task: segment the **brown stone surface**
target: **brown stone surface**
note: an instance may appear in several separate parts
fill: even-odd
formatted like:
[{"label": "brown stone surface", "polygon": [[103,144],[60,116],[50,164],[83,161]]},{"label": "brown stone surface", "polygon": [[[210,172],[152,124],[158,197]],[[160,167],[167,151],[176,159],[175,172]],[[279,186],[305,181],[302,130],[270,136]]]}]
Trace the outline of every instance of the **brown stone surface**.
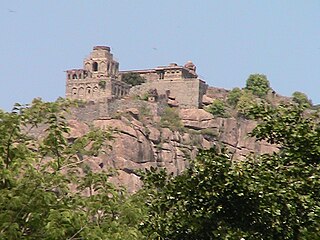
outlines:
[{"label": "brown stone surface", "polygon": [[189,128],[196,129],[196,130],[210,128],[215,127],[213,115],[209,113],[202,109],[181,109],[180,114],[180,116],[184,125],[185,126]]},{"label": "brown stone surface", "polygon": [[[89,124],[96,128],[107,129],[111,128],[116,130],[113,135],[115,139],[109,144],[113,147],[105,153],[93,158],[84,159],[93,171],[107,171],[108,168],[113,168],[119,173],[111,178],[112,182],[126,187],[129,192],[133,192],[141,187],[141,182],[137,170],[152,167],[161,167],[174,174],[180,174],[189,164],[189,159],[195,158],[199,148],[208,149],[217,144],[222,143],[228,147],[234,159],[242,159],[249,154],[270,153],[277,150],[277,147],[264,142],[256,142],[255,139],[249,137],[248,133],[256,126],[256,122],[247,120],[231,118],[215,118],[209,113],[202,109],[180,109],[180,114],[181,120],[186,129],[183,133],[166,128],[159,127],[159,116],[157,115],[147,118],[141,118],[138,108],[129,108],[121,113],[116,119],[108,118],[95,120],[86,122],[78,120],[72,119],[68,121],[70,128],[69,138],[77,138],[82,136],[89,131]],[[151,108],[153,103],[149,103]]]},{"label": "brown stone surface", "polygon": [[88,132],[89,131],[89,127],[85,123],[77,121],[78,120],[70,120],[69,119],[68,124],[70,128],[70,131],[68,135],[68,137],[77,138],[82,136]]},{"label": "brown stone surface", "polygon": [[204,95],[202,99],[202,101],[204,105],[208,105],[212,103],[214,99],[210,97],[209,97],[206,95]]}]

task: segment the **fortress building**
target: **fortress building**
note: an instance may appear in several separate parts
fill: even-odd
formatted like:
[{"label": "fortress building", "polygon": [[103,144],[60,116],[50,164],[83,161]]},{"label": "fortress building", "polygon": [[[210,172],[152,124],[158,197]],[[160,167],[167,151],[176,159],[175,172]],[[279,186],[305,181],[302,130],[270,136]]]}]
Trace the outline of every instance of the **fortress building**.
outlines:
[{"label": "fortress building", "polygon": [[119,80],[119,63],[114,60],[109,47],[105,46],[95,46],[89,56],[83,61],[83,69],[72,69],[66,71],[66,97],[72,99],[99,101],[109,98],[119,98],[128,94],[131,86]]},{"label": "fortress building", "polygon": [[[78,99],[90,101],[97,101],[101,102],[123,97],[127,95],[139,95],[148,93],[154,90],[160,95],[166,95],[169,100],[176,102],[179,107],[186,108],[202,108],[202,98],[206,91],[207,85],[203,80],[199,79],[196,73],[196,66],[189,60],[183,67],[173,63],[167,66],[162,66],[152,69],[123,71],[119,72],[119,63],[113,59],[113,56],[110,51],[110,47],[104,46],[95,46],[89,56],[84,60],[83,69],[72,69],[66,71],[66,97],[72,99]],[[121,80],[123,75],[128,73],[136,73],[143,77],[146,81],[140,85],[132,87]]]}]

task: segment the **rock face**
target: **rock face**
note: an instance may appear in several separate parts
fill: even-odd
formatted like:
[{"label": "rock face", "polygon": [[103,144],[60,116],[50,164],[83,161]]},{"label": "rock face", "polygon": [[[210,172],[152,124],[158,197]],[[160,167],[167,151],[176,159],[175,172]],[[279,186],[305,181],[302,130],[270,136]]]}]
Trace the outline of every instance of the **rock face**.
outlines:
[{"label": "rock face", "polygon": [[137,190],[141,187],[141,182],[138,175],[138,170],[153,167],[162,167],[176,175],[182,172],[189,164],[188,160],[195,157],[199,148],[208,149],[216,144],[221,143],[228,147],[234,159],[239,159],[243,158],[249,154],[268,153],[278,150],[276,147],[264,142],[256,142],[255,139],[248,137],[248,133],[256,126],[256,122],[248,120],[231,118],[216,118],[202,109],[181,109],[179,113],[181,121],[184,127],[184,131],[179,131],[172,129],[161,127],[159,116],[151,116],[145,117],[136,109],[129,109],[131,110],[118,115],[116,120],[112,118],[98,119],[85,123],[77,119],[68,120],[71,130],[70,138],[77,138],[89,130],[89,125],[103,129],[115,129],[113,136],[116,138],[109,144],[113,147],[106,154],[102,154],[90,160],[90,166],[95,169],[110,167],[116,169],[118,175],[111,177],[111,181],[117,184],[125,186],[129,192],[133,192]]}]

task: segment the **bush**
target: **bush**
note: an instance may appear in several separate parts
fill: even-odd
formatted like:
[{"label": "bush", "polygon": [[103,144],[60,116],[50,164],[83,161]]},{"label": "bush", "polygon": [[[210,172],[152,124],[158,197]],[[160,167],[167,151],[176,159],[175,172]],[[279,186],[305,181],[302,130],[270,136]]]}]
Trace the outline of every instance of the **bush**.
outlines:
[{"label": "bush", "polygon": [[235,107],[237,104],[242,94],[242,92],[240,88],[236,87],[237,88],[233,88],[228,94],[227,98],[227,102],[230,106]]},{"label": "bush", "polygon": [[239,99],[236,107],[239,115],[248,119],[252,119],[254,117],[252,116],[251,115],[251,111],[256,105],[257,107],[257,101],[253,95],[250,91],[244,91],[240,98]]},{"label": "bush", "polygon": [[128,73],[124,73],[122,76],[122,81],[133,86],[140,85],[146,81],[146,79],[142,77],[137,73],[130,72]]},{"label": "bush", "polygon": [[311,100],[309,100],[306,94],[298,91],[296,91],[292,94],[293,100],[294,102],[298,104],[298,105],[303,107],[307,107],[307,108],[312,106],[312,104]]},{"label": "bush", "polygon": [[224,117],[226,116],[225,105],[223,101],[219,99],[216,99],[206,108],[206,112],[207,111],[213,115],[219,117]]},{"label": "bush", "polygon": [[270,89],[270,84],[265,75],[261,74],[251,74],[247,80],[246,83],[246,89],[250,91],[255,95],[259,97],[265,97]]},{"label": "bush", "polygon": [[160,126],[165,128],[169,128],[174,131],[183,131],[184,129],[183,124],[180,117],[178,112],[176,109],[168,107],[167,106],[164,110],[164,111],[161,116],[160,125]]}]

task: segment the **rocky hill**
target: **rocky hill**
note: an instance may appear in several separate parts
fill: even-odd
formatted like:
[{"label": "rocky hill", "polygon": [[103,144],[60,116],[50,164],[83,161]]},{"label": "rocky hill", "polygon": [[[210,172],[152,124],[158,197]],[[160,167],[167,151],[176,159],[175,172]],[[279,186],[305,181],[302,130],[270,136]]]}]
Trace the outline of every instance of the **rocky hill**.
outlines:
[{"label": "rocky hill", "polygon": [[101,103],[90,103],[74,109],[68,118],[70,129],[69,139],[74,139],[88,132],[90,128],[113,129],[114,140],[111,144],[112,149],[93,158],[86,159],[86,164],[95,171],[110,167],[116,170],[118,174],[111,178],[113,182],[126,187],[130,193],[140,188],[139,169],[154,167],[165,168],[174,174],[178,174],[188,166],[189,160],[195,157],[199,148],[207,149],[213,146],[222,144],[228,148],[234,159],[239,159],[250,154],[256,154],[277,151],[276,147],[264,142],[257,142],[247,134],[257,125],[255,121],[237,117],[216,117],[203,109],[187,109],[171,108],[163,103],[157,103],[129,98],[119,100],[112,106],[116,105],[108,116],[101,116],[106,106]]}]

